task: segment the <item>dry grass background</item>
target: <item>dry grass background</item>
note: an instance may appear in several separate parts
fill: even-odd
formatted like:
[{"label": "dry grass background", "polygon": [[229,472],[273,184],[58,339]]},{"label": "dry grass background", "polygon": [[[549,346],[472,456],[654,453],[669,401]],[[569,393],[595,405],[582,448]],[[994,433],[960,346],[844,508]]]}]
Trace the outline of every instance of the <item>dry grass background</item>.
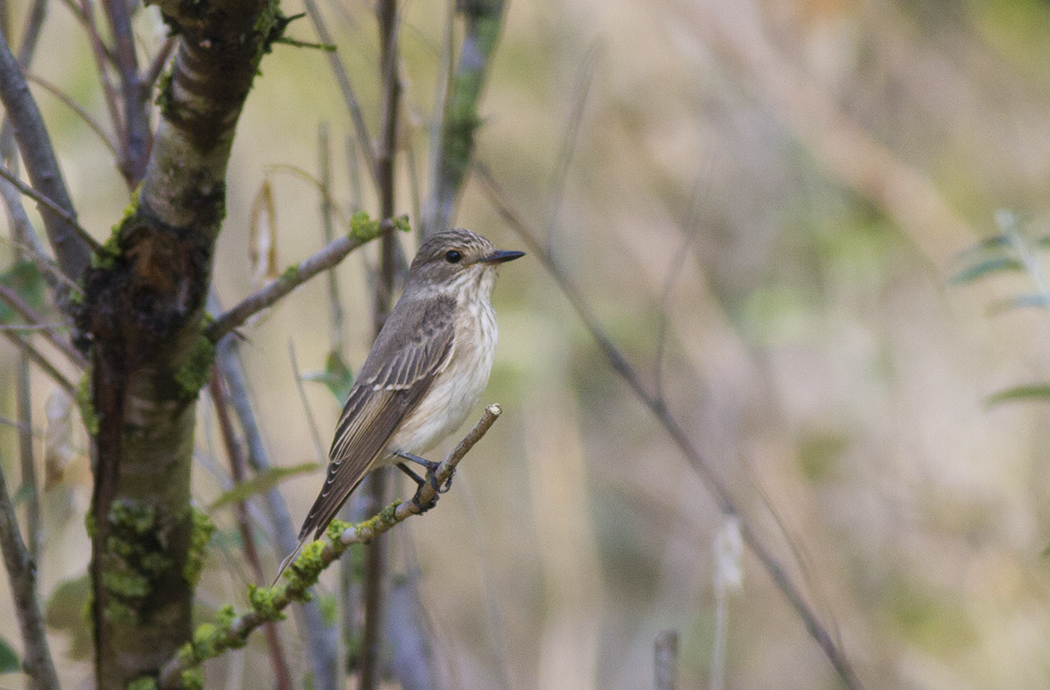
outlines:
[{"label": "dry grass background", "polygon": [[[744,517],[784,561],[843,644],[867,688],[1032,689],[1050,685],[1047,542],[1050,446],[1046,405],[983,406],[996,390],[1048,377],[1048,314],[1033,309],[990,317],[985,308],[996,298],[1029,290],[1025,276],[951,287],[959,251],[996,230],[994,212],[1012,209],[1032,235],[1045,234],[1050,204],[1050,7],[1037,0],[741,0],[513,1],[484,102],[478,152],[583,291],[602,323],[652,385],[659,379],[673,412],[746,509]],[[722,517],[692,469],[609,367],[537,260],[506,265],[495,296],[502,338],[485,403],[501,402],[505,416],[469,457],[439,508],[396,532],[394,558],[416,570],[440,666],[448,688],[564,689],[651,687],[652,640],[665,627],[682,632],[681,687],[706,688],[715,637],[714,546]],[[267,177],[275,188],[280,266],[303,259],[322,244],[317,192],[309,183],[273,165],[317,170],[317,126],[326,121],[334,134],[336,202],[351,203],[341,142],[350,125],[322,52],[277,45],[247,103],[230,165],[228,210],[215,271],[218,293],[230,304],[252,290],[246,247],[252,199]],[[321,369],[329,344],[325,285],[317,279],[251,326],[243,350],[264,435],[274,462],[289,466],[316,458],[287,353],[292,341],[303,370]],[[751,554],[743,555],[743,589],[729,597],[726,677],[729,688],[838,688],[829,664]],[[84,225],[103,239],[128,199],[104,146],[64,106],[37,91]],[[404,6],[402,42],[409,141],[422,168],[445,5],[415,0]],[[47,493],[43,591],[84,572],[89,554],[82,518],[90,493],[87,460],[80,457],[62,484]],[[35,71],[105,118],[87,41],[62,5],[54,2]],[[368,3],[350,0],[324,7],[371,122],[376,123],[376,37]],[[363,361],[370,333],[365,262],[353,255],[340,267],[350,365]],[[244,602],[245,570],[229,538],[208,563],[201,605]],[[208,667],[209,687],[271,685],[262,643]],[[202,405],[195,496],[204,506],[223,490],[214,468],[225,468],[207,405]],[[522,245],[474,186],[469,186],[457,220],[508,249]],[[327,444],[339,407],[323,387],[307,383],[307,398]],[[70,689],[89,675],[87,663],[71,658],[65,634],[54,635],[62,677]],[[298,520],[320,482],[319,472],[281,485]],[[157,46],[162,31],[154,7],[136,20],[143,45]],[[3,409],[12,417],[13,351],[0,359]],[[8,599],[0,596],[0,635],[17,638]],[[0,431],[5,470],[14,474],[15,434]],[[287,622],[282,629],[302,669],[307,653]],[[35,373],[39,423],[50,383]],[[314,40],[304,19],[291,24],[292,37]],[[401,208],[411,213],[410,186],[402,174]],[[233,535],[232,515],[219,512],[220,528]],[[666,353],[655,373],[662,332]]]}]

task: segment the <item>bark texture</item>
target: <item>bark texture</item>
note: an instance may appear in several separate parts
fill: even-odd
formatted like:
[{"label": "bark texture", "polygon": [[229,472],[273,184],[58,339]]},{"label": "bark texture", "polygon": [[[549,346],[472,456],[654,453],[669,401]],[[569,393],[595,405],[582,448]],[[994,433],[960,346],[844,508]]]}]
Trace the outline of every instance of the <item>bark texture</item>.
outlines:
[{"label": "bark texture", "polygon": [[181,39],[170,73],[160,83],[161,118],[139,193],[84,277],[85,296],[78,310],[78,324],[91,355],[92,370],[81,391],[84,414],[94,438],[95,484],[89,526],[92,536],[92,615],[96,639],[97,682],[101,690],[121,688],[136,677],[159,674],[159,667],[190,639],[192,591],[200,569],[195,544],[202,528],[189,503],[195,403],[198,392],[208,379],[215,347],[201,332],[216,240],[225,212],[225,175],[236,124],[262,57],[287,25],[275,2],[265,0],[189,0],[158,3],[170,28]]}]

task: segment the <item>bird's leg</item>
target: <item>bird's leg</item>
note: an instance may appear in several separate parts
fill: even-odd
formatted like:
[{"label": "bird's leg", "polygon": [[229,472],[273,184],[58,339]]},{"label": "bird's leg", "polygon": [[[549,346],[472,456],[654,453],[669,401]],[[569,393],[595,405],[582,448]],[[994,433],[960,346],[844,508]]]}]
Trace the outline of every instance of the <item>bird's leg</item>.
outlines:
[{"label": "bird's leg", "polygon": [[403,462],[400,462],[395,465],[406,474],[410,478],[417,483],[418,486],[421,486],[427,482]]},{"label": "bird's leg", "polygon": [[[439,485],[436,478],[435,473],[440,463],[428,460],[413,454],[395,450],[394,455],[413,462],[427,469],[426,478],[438,494],[444,494],[450,489],[454,472],[448,477],[443,486]],[[415,473],[402,463],[398,463],[398,466],[405,472],[417,480],[417,483],[422,484],[422,482]]]}]

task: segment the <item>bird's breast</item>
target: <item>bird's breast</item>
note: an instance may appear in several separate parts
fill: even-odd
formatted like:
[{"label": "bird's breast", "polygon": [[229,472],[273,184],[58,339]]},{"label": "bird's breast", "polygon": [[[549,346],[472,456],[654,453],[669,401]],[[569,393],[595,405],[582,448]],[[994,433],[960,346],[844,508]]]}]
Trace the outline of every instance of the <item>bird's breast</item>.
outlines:
[{"label": "bird's breast", "polygon": [[447,366],[436,377],[430,389],[413,412],[409,414],[388,445],[388,450],[422,455],[458,428],[477,404],[487,384],[492,367],[497,336],[495,313],[487,299],[469,299],[460,302],[461,307],[457,309],[453,350]]}]

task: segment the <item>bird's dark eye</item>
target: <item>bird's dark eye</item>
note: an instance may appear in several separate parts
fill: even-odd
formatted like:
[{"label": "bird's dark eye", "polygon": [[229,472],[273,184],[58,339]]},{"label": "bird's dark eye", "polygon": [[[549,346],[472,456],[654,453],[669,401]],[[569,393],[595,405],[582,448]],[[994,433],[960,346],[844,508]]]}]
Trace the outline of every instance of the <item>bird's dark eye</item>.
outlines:
[{"label": "bird's dark eye", "polygon": [[455,250],[449,250],[445,255],[445,259],[450,263],[457,263],[461,260],[462,256],[460,252]]}]

